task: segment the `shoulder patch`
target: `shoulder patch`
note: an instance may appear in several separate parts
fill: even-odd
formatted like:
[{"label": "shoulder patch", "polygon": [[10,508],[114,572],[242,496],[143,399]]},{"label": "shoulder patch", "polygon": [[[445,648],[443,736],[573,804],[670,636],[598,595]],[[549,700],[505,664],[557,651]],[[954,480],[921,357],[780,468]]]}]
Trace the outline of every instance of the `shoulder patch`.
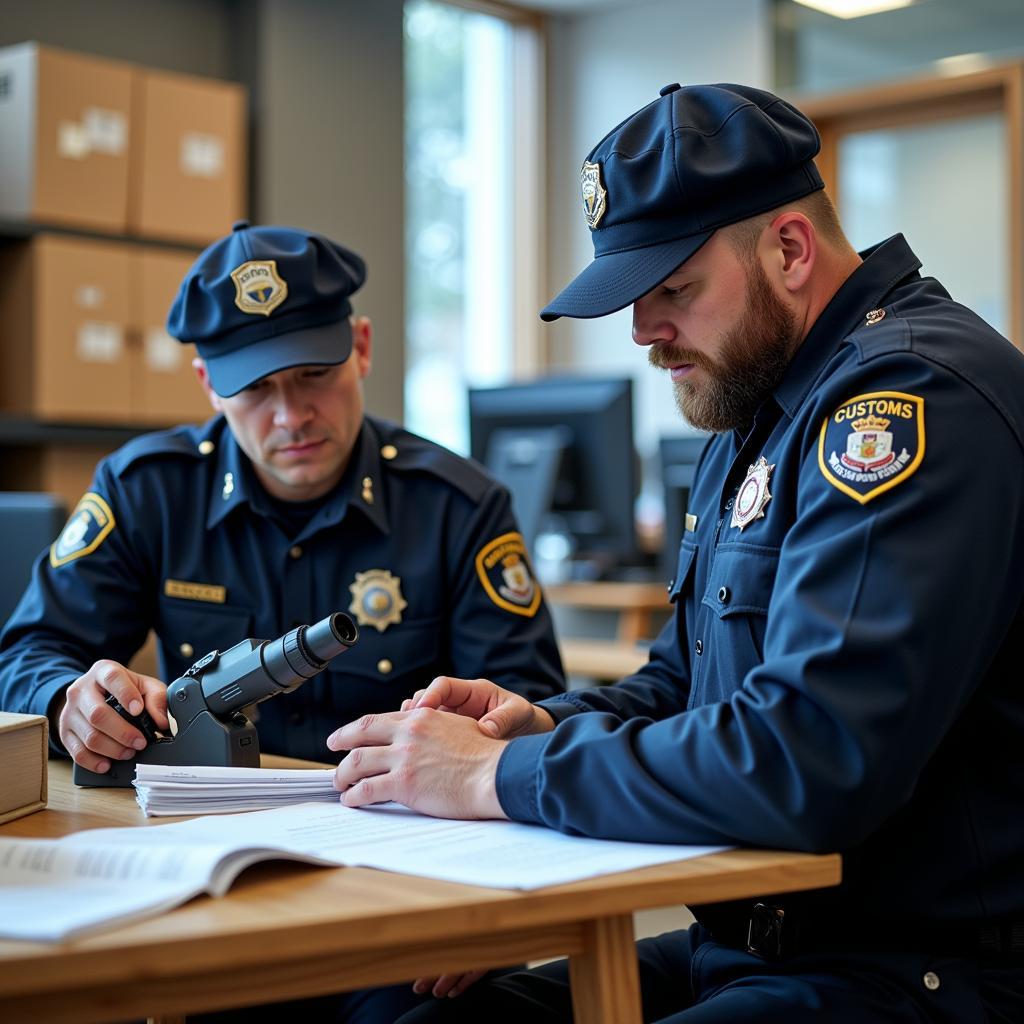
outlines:
[{"label": "shoulder patch", "polygon": [[853,396],[823,421],[819,435],[818,460],[820,471],[829,483],[863,505],[908,479],[920,467],[925,451],[924,399],[918,396],[896,391],[880,391]]},{"label": "shoulder patch", "polygon": [[485,545],[474,558],[477,574],[487,595],[493,603],[502,609],[518,615],[533,617],[539,608],[541,600],[541,591],[533,576],[522,536],[517,532],[509,532],[494,539]]},{"label": "shoulder patch", "polygon": [[88,492],[81,498],[62,531],[50,549],[50,564],[55,568],[94,552],[117,525],[113,514],[105,499],[95,492]]}]

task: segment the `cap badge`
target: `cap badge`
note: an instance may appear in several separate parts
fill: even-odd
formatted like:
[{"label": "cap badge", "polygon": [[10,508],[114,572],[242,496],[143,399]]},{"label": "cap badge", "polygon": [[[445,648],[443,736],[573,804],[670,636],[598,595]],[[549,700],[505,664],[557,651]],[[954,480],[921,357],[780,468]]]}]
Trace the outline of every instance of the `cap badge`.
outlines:
[{"label": "cap badge", "polygon": [[597,227],[607,208],[607,193],[601,182],[599,164],[585,161],[581,170],[581,186],[583,210],[588,227],[593,230]]},{"label": "cap badge", "polygon": [[388,570],[372,569],[355,575],[355,581],[348,587],[353,596],[348,610],[355,615],[359,625],[372,626],[380,632],[385,631],[389,625],[402,623],[402,611],[408,606],[401,593],[401,580]]},{"label": "cap badge", "polygon": [[747,474],[735,498],[731,520],[731,526],[738,527],[741,531],[753,521],[765,516],[764,509],[772,497],[768,489],[769,478],[776,465],[768,463],[765,457],[761,456],[756,462],[748,467]]},{"label": "cap badge", "polygon": [[235,304],[243,313],[268,316],[284,301],[288,294],[288,288],[286,283],[277,272],[276,260],[253,260],[244,263],[230,273],[236,289]]}]

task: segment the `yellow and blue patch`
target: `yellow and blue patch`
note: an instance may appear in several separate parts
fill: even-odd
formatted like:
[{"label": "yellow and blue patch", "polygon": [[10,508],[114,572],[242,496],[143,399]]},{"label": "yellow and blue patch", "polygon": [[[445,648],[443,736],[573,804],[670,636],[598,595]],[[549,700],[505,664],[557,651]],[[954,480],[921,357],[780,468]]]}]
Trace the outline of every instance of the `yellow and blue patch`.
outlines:
[{"label": "yellow and blue patch", "polygon": [[509,532],[498,537],[486,544],[475,557],[476,571],[486,593],[493,603],[504,610],[527,617],[533,617],[539,608],[541,600],[541,590],[534,579],[530,568],[525,544],[519,532]]},{"label": "yellow and blue patch", "polygon": [[925,451],[924,399],[918,396],[896,391],[879,391],[855,396],[846,401],[822,423],[818,449],[819,468],[829,483],[861,504],[865,504],[908,479],[920,467]]},{"label": "yellow and blue patch", "polygon": [[50,550],[50,564],[55,568],[94,552],[116,526],[116,520],[107,502],[98,494],[89,492],[82,497]]}]

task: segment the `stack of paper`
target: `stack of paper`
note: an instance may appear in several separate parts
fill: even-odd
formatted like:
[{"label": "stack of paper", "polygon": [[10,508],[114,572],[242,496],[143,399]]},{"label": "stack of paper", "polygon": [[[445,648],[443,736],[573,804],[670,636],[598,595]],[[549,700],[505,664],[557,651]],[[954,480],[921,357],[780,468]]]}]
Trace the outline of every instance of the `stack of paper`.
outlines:
[{"label": "stack of paper", "polygon": [[226,813],[270,809],[297,803],[315,801],[339,801],[339,792],[333,788],[333,769],[287,770],[201,766],[170,766],[137,764],[134,784],[138,803],[147,816],[166,816]]}]

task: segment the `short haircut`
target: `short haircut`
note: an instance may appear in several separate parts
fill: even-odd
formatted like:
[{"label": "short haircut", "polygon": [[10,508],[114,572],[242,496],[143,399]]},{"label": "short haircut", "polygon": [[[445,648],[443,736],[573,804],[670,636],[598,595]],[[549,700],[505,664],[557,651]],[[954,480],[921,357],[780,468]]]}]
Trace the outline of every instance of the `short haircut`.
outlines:
[{"label": "short haircut", "polygon": [[824,190],[818,190],[794,201],[742,221],[729,225],[722,229],[727,239],[741,258],[748,260],[753,258],[762,232],[781,213],[792,210],[803,213],[810,220],[819,236],[835,248],[852,251],[852,247],[846,237],[833,202]]}]

